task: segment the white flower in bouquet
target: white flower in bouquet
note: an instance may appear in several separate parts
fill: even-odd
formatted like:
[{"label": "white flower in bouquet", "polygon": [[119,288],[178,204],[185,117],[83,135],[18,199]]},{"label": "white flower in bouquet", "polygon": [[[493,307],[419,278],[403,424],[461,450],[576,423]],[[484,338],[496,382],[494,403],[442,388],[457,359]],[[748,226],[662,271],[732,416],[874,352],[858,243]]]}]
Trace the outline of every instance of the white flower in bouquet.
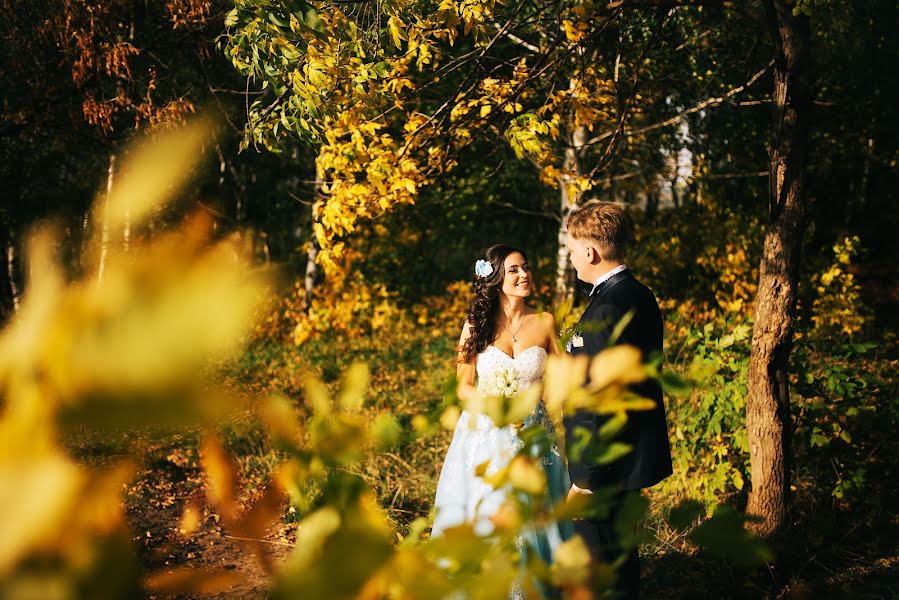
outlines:
[{"label": "white flower in bouquet", "polygon": [[508,367],[494,370],[489,377],[479,382],[479,388],[485,395],[489,396],[505,398],[510,398],[520,391],[519,374],[518,370],[512,367]]}]

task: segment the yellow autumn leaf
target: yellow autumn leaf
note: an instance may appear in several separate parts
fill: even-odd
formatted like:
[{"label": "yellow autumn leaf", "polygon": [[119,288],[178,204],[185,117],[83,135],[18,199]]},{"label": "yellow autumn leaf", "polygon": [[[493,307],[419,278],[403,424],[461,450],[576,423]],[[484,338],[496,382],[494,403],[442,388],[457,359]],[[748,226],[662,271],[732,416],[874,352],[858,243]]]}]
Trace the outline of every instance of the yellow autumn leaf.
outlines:
[{"label": "yellow autumn leaf", "polygon": [[60,455],[48,454],[40,457],[0,457],[0,505],[3,509],[0,513],[0,530],[3,534],[0,538],[0,577],[6,575],[31,551],[56,539],[57,534],[63,531],[67,519],[77,500],[78,493],[85,481],[84,473],[74,464]]},{"label": "yellow autumn leaf", "polygon": [[455,405],[451,405],[444,410],[440,418],[440,425],[445,429],[450,431],[454,430],[461,414],[461,409]]},{"label": "yellow autumn leaf", "polygon": [[236,502],[237,470],[236,466],[225,450],[218,438],[213,435],[207,435],[203,440],[200,453],[201,463],[208,479],[207,495],[221,516],[227,521],[233,521],[239,512]]},{"label": "yellow autumn leaf", "polygon": [[340,407],[344,410],[349,410],[354,411],[362,408],[367,390],[370,376],[368,367],[365,363],[359,362],[354,362],[344,374],[339,399]]},{"label": "yellow autumn leaf", "polygon": [[601,389],[613,383],[624,385],[641,382],[646,379],[646,372],[641,360],[641,353],[636,347],[625,345],[618,345],[604,350],[594,357],[590,365],[590,388],[595,389]]},{"label": "yellow autumn leaf", "polygon": [[546,490],[546,479],[544,471],[539,464],[535,464],[534,460],[528,457],[521,455],[517,455],[512,461],[509,466],[508,483],[514,488],[525,492],[532,495],[540,495]]},{"label": "yellow autumn leaf", "polygon": [[538,384],[529,386],[509,399],[507,410],[496,424],[499,426],[509,424],[519,424],[533,412],[539,401],[542,393],[542,387]]},{"label": "yellow autumn leaf", "polygon": [[301,429],[295,408],[287,398],[279,395],[271,395],[260,403],[260,415],[268,431],[273,435],[287,441],[294,441],[298,439],[301,433]]},{"label": "yellow autumn leaf", "polygon": [[572,394],[584,385],[588,366],[588,357],[584,355],[574,356],[568,354],[550,355],[546,362],[544,377],[544,401],[549,415],[556,422],[560,422],[567,401]]},{"label": "yellow autumn leaf", "polygon": [[[108,230],[117,230],[126,225],[137,226],[175,197],[175,193],[191,176],[191,168],[202,156],[202,147],[211,136],[213,129],[208,121],[200,120],[188,127],[161,134],[151,134],[145,137],[127,154],[127,160],[112,177],[113,184],[105,200],[95,203],[92,223],[104,223]],[[101,228],[95,228],[92,242],[95,260],[99,249]]]},{"label": "yellow autumn leaf", "polygon": [[581,535],[575,535],[558,546],[554,555],[554,559],[551,569],[553,583],[559,586],[570,587],[583,585],[588,581],[590,574],[591,558],[590,553]]}]

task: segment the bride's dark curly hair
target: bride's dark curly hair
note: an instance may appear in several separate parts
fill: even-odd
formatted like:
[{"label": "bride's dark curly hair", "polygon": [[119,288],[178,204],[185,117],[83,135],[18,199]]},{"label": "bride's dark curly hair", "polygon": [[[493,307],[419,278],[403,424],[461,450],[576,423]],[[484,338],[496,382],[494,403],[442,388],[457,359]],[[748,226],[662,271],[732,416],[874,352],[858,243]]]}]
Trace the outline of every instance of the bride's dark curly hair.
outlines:
[{"label": "bride's dark curly hair", "polygon": [[527,262],[527,256],[523,250],[508,245],[498,244],[486,249],[479,258],[486,261],[493,267],[493,272],[489,276],[483,277],[475,275],[474,282],[474,296],[469,304],[467,318],[470,328],[470,335],[461,349],[461,362],[470,362],[490,345],[496,336],[497,316],[499,305],[499,294],[501,290],[504,276],[504,262],[507,257],[514,252],[521,253]]}]

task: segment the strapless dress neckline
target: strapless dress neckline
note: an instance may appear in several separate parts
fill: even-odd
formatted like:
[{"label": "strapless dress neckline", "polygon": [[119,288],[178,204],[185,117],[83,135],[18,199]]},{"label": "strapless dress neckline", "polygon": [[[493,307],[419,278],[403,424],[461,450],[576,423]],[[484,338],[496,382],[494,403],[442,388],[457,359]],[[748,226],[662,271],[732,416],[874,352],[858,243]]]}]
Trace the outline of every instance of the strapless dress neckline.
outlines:
[{"label": "strapless dress neckline", "polygon": [[512,356],[507,353],[496,346],[491,344],[487,348],[492,348],[512,360],[516,360],[526,353],[534,349],[538,349],[546,353],[546,349],[541,346],[533,345],[520,352],[516,355]]}]

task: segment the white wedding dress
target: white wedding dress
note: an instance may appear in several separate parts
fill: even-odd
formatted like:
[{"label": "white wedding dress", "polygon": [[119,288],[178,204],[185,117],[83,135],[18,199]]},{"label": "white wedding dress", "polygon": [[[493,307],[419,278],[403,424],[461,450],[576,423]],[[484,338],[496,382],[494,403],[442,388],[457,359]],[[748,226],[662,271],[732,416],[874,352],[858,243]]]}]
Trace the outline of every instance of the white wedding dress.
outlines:
[{"label": "white wedding dress", "polygon": [[[475,474],[476,467],[489,460],[488,475],[502,469],[519,450],[521,444],[512,426],[498,428],[486,414],[477,415],[475,425],[470,424],[473,416],[464,410],[459,419],[439,477],[435,501],[436,514],[431,537],[440,536],[444,530],[471,521],[479,535],[489,535],[493,529],[491,519],[505,499],[505,489],[495,490]],[[514,358],[490,344],[476,359],[476,371],[478,383],[489,380],[492,372],[512,366],[518,373],[519,389],[541,382],[547,355],[543,347],[531,346]]]},{"label": "white wedding dress", "polygon": [[[435,501],[436,515],[431,537],[437,537],[450,528],[469,521],[479,535],[489,535],[494,527],[491,520],[510,492],[504,488],[494,489],[474,472],[478,466],[490,460],[486,475],[492,474],[506,466],[521,448],[522,444],[512,426],[497,427],[488,416],[482,414],[475,417],[464,410],[459,419],[439,477]],[[494,373],[512,367],[517,374],[518,389],[541,383],[547,358],[546,350],[539,346],[532,346],[513,357],[490,344],[476,359],[476,372],[478,385],[489,380]],[[546,475],[547,487],[544,502],[554,506],[567,495],[570,486],[566,467],[555,445],[538,457]],[[547,562],[551,562],[555,548],[572,533],[571,523],[551,523],[537,531],[527,530],[527,546]],[[555,436],[541,400],[523,423],[524,427],[539,424],[545,428],[551,440]]]},{"label": "white wedding dress", "polygon": [[[493,533],[494,526],[491,520],[511,492],[506,488],[495,489],[475,474],[476,467],[490,460],[486,472],[488,476],[506,466],[523,446],[512,426],[497,427],[488,416],[482,414],[475,417],[464,410],[459,419],[439,477],[435,501],[436,515],[431,536],[437,538],[446,530],[467,522],[472,524],[476,533],[483,536]],[[491,375],[511,367],[517,374],[518,390],[541,382],[548,354],[541,346],[531,346],[513,358],[490,344],[476,359],[477,384],[491,381]],[[572,523],[550,521],[538,527],[524,527],[517,544],[521,552],[520,562],[525,578],[529,556],[538,558],[547,564],[552,563],[555,551],[562,542],[574,533]],[[548,507],[558,505],[567,495],[570,485],[566,466],[554,444],[541,455],[537,455],[546,475],[547,487],[542,499],[537,499]],[[522,425],[526,427],[538,425],[545,427],[551,441],[555,436],[541,400]],[[521,579],[510,590],[509,599],[516,600],[524,597]],[[549,598],[552,594],[537,581],[532,580],[529,589],[543,589],[542,595]]]}]

